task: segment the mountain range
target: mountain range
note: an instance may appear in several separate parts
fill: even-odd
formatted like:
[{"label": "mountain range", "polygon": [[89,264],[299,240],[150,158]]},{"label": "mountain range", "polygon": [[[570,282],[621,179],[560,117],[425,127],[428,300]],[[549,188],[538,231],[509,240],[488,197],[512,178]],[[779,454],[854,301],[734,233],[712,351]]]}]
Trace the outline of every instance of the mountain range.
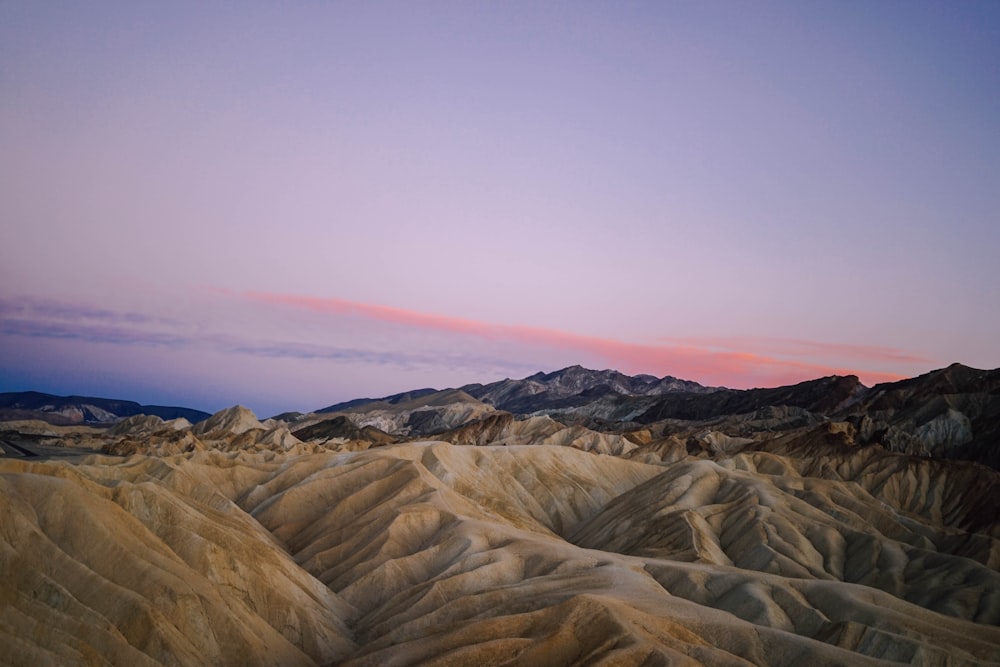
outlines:
[{"label": "mountain range", "polygon": [[[637,436],[646,433],[661,437],[703,430],[716,430],[764,441],[783,431],[833,422],[845,424],[855,445],[881,445],[890,451],[949,459],[972,460],[1000,469],[1000,370],[986,371],[955,364],[911,379],[865,387],[856,376],[830,376],[783,387],[739,390],[706,386],[672,377],[628,376],[612,370],[594,371],[575,366],[550,373],[540,373],[518,380],[508,379],[484,385],[474,384],[442,391],[426,388],[375,399],[358,399],[316,410],[315,415],[349,415],[357,424],[377,427],[399,437],[436,437],[454,428],[465,427],[495,411],[509,413],[518,420],[545,415],[565,425],[581,426],[597,432]],[[292,421],[309,417],[296,412]]]},{"label": "mountain range", "polygon": [[141,414],[158,416],[164,419],[184,418],[194,422],[207,419],[211,413],[183,407],[144,405],[131,401],[83,396],[59,396],[33,391],[0,393],[0,421],[35,419],[58,425],[79,424],[108,424],[116,422],[122,418]]},{"label": "mountain range", "polygon": [[[784,387],[732,391],[677,379],[575,368],[444,390],[424,389],[261,419],[240,405],[212,414],[181,410],[125,414],[135,403],[89,398],[3,398],[30,417],[0,423],[0,664],[255,665],[801,665],[1000,665],[1000,373],[954,365],[909,380],[866,387],[854,376],[831,376]],[[76,423],[50,423],[57,412],[67,410]]]}]

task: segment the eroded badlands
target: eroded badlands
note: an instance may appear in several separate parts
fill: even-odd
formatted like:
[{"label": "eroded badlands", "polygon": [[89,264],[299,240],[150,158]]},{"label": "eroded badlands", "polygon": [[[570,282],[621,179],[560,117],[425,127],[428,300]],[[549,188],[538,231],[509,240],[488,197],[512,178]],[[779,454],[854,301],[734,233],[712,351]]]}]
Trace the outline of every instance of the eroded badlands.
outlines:
[{"label": "eroded badlands", "polygon": [[656,464],[553,445],[470,446],[418,441],[358,451],[287,454],[210,449],[166,456],[93,456],[80,462],[0,460],[2,494],[0,655],[7,664],[250,665],[566,664],[855,665],[877,664],[994,665],[1000,656],[1000,525],[996,522],[997,474],[982,467],[864,451],[804,460],[765,452]]}]

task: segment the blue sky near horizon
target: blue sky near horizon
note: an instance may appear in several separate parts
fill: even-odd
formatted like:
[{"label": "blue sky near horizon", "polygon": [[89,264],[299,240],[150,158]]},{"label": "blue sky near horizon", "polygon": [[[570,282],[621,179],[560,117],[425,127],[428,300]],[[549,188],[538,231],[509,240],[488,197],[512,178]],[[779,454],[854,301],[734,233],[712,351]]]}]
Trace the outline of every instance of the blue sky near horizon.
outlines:
[{"label": "blue sky near horizon", "polygon": [[265,414],[410,389],[516,377],[573,364],[743,387],[792,382],[835,372],[855,372],[867,383],[925,372],[957,361],[982,368],[1000,367],[1000,272],[995,267],[1000,231],[1000,5],[988,2],[350,3],[19,3],[0,3],[0,389],[90,393],[213,410],[239,401]]}]

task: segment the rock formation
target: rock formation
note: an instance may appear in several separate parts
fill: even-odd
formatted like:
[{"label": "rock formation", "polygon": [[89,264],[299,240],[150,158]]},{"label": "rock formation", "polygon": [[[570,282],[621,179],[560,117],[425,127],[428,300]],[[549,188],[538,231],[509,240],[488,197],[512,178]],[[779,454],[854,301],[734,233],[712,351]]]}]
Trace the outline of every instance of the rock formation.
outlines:
[{"label": "rock formation", "polygon": [[[0,440],[18,445],[0,463],[0,664],[236,665],[695,664],[718,665],[1000,665],[1000,471],[936,453],[988,453],[996,374],[955,369],[869,390],[847,377],[741,395],[725,390],[691,393],[680,404],[690,415],[615,422],[585,414],[574,420],[565,405],[533,415],[500,410],[459,391],[363,402],[329,413],[288,413],[289,421],[263,420],[237,405],[197,424],[135,416],[106,429],[23,423],[0,431]],[[431,438],[405,440],[421,411],[448,427]],[[672,394],[628,396],[613,391],[596,400],[611,402],[679,400]],[[98,444],[106,453],[65,459],[47,455],[57,447],[81,452]],[[395,434],[361,423],[378,413]],[[916,439],[897,447],[891,428]],[[46,443],[39,456],[16,455]]]}]

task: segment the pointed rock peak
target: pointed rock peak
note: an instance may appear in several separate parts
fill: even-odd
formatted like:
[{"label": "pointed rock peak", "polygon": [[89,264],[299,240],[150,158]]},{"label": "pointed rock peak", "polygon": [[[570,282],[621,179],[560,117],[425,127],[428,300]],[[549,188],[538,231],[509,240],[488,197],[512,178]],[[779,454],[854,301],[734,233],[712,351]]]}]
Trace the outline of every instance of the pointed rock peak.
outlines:
[{"label": "pointed rock peak", "polygon": [[126,418],[119,421],[107,431],[109,435],[120,435],[135,434],[151,432],[164,428],[164,422],[160,417],[153,415],[138,414]]},{"label": "pointed rock peak", "polygon": [[597,370],[587,368],[578,364],[566,368],[557,373],[561,375],[572,376],[604,376],[621,374],[617,371],[610,369]]},{"label": "pointed rock peak", "polygon": [[536,380],[542,382],[548,382],[553,380],[557,380],[568,375],[584,371],[583,367],[579,365],[574,365],[567,367],[546,373],[547,372],[541,371],[524,379],[527,380]]},{"label": "pointed rock peak", "polygon": [[540,373],[527,379],[536,379],[541,382],[559,384],[569,381],[578,381],[591,376],[599,376],[601,372],[588,369],[578,364],[548,373]]},{"label": "pointed rock peak", "polygon": [[972,367],[956,362],[941,370],[941,373],[947,375],[959,382],[967,381],[976,378],[982,377],[988,374],[988,371]]},{"label": "pointed rock peak", "polygon": [[195,435],[217,432],[225,432],[233,434],[240,434],[253,429],[266,429],[265,425],[261,423],[250,409],[240,405],[236,405],[218,412],[207,419],[195,425],[192,431]]},{"label": "pointed rock peak", "polygon": [[938,369],[912,379],[902,381],[928,390],[932,389],[939,393],[959,393],[982,392],[987,393],[996,389],[1000,386],[1000,373],[967,366],[960,363],[954,363],[945,368]]}]

